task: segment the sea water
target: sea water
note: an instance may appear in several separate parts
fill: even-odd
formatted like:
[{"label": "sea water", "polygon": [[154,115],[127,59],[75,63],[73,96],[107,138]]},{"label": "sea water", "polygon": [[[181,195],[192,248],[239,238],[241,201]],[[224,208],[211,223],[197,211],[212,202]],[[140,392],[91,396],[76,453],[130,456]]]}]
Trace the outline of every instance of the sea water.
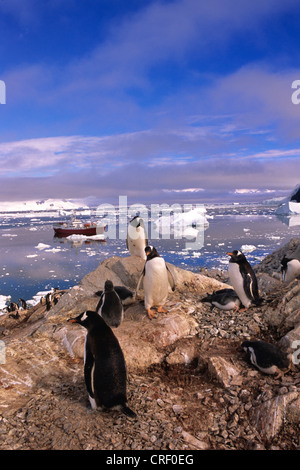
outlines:
[{"label": "sea water", "polygon": [[[105,241],[93,240],[82,237],[60,238],[54,237],[53,224],[62,218],[55,212],[1,213],[0,219],[0,310],[8,299],[16,302],[20,298],[27,300],[35,299],[54,288],[66,289],[75,285],[87,274],[96,269],[103,260],[114,255],[124,257],[129,255],[124,237],[111,239],[107,237]],[[167,261],[179,267],[197,272],[202,268],[227,270],[228,262],[227,252],[236,249],[242,249],[252,265],[258,264],[264,257],[286,243],[292,238],[299,236],[300,221],[296,217],[281,217],[276,215],[276,207],[262,204],[221,205],[215,204],[206,206],[207,225],[203,226],[203,245],[193,243],[193,239],[175,238],[172,233],[168,239],[160,237],[151,240],[151,225],[148,226],[149,241]]]}]

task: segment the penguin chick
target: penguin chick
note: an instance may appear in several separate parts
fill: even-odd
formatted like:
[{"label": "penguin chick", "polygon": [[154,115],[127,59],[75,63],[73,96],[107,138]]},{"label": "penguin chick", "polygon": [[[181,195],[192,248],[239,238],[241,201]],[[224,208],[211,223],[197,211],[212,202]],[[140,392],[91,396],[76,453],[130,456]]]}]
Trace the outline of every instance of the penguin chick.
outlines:
[{"label": "penguin chick", "polygon": [[147,234],[146,231],[143,219],[137,215],[131,219],[128,226],[126,243],[127,245],[127,249],[129,250],[130,254],[134,256],[138,256],[145,260],[146,260],[145,248],[148,244]]},{"label": "penguin chick", "polygon": [[102,317],[109,326],[117,328],[121,323],[123,319],[124,315],[123,305],[119,296],[115,290],[112,281],[106,280],[103,292],[96,308],[97,313]]},{"label": "penguin chick", "polygon": [[166,313],[167,311],[163,306],[167,299],[169,292],[169,284],[174,292],[175,288],[175,282],[172,274],[164,260],[153,246],[146,246],[145,251],[147,257],[143,271],[139,279],[136,292],[138,292],[142,280],[144,280],[144,302],[145,308],[150,319],[156,318],[158,316],[152,311],[152,307],[157,307],[157,313]]},{"label": "penguin chick", "polygon": [[233,250],[235,251],[227,253],[230,257],[228,271],[230,282],[238,296],[245,309],[249,308],[251,304],[259,305],[262,303],[262,299],[260,298],[258,290],[258,285],[256,276],[250,264],[247,260],[245,256],[242,252],[238,250]]},{"label": "penguin chick", "polygon": [[281,376],[290,369],[291,364],[291,360],[290,356],[282,351],[274,345],[260,340],[254,341],[244,341],[241,346],[247,354],[247,360],[262,372],[266,374],[278,374],[274,377],[277,378]]},{"label": "penguin chick", "polygon": [[236,293],[233,289],[229,289],[225,288],[217,291],[215,291],[211,294],[207,294],[201,301],[203,303],[209,303],[211,306],[211,311],[216,307],[221,310],[233,310],[237,311],[241,304],[240,300]]},{"label": "penguin chick", "polygon": [[[123,305],[125,306],[130,304],[134,302],[135,300],[135,293],[131,291],[131,290],[124,286],[114,286],[114,289],[120,298]],[[101,297],[103,293],[103,291],[102,290],[95,292],[95,295]]]},{"label": "penguin chick", "polygon": [[84,377],[89,399],[92,409],[102,408],[111,409],[119,409],[125,414],[130,417],[136,417],[136,413],[127,406],[127,371],[124,356],[118,340],[111,329],[97,312],[93,311],[86,311],[74,318],[67,320],[72,323],[77,323],[87,329],[84,354]]}]

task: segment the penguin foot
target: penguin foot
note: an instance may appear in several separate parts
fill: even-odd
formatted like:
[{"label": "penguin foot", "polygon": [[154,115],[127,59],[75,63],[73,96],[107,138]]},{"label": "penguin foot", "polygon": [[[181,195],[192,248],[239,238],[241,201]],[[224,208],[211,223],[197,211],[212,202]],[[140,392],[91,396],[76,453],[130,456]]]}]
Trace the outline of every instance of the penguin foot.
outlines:
[{"label": "penguin foot", "polygon": [[148,310],[147,308],[147,313],[149,318],[152,319],[158,318],[157,317],[157,316],[155,312],[149,308]]},{"label": "penguin foot", "polygon": [[157,312],[160,313],[167,313],[167,310],[165,309],[161,306],[160,305],[157,309]]}]

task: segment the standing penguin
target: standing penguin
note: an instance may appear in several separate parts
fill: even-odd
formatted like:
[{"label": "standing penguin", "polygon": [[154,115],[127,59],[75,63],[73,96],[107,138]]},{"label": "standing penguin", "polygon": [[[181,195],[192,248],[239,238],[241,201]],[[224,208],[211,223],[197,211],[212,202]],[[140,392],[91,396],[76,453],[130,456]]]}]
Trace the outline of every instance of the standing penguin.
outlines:
[{"label": "standing penguin", "polygon": [[130,254],[134,256],[138,256],[145,260],[146,260],[145,248],[148,244],[147,234],[146,231],[143,219],[137,215],[131,219],[128,226],[127,237],[127,249],[129,250]]},{"label": "standing penguin", "polygon": [[108,280],[105,283],[103,292],[96,308],[96,312],[102,317],[109,326],[117,328],[121,323],[123,319],[124,315],[123,305],[121,300],[114,288],[112,281]]},{"label": "standing penguin", "polygon": [[254,341],[244,341],[241,346],[247,354],[247,360],[262,372],[266,374],[276,374],[276,378],[280,377],[281,375],[289,370],[291,365],[290,356],[282,351],[274,345],[260,340]]},{"label": "standing penguin", "polygon": [[240,300],[246,310],[253,303],[258,306],[261,302],[261,300],[259,296],[258,287],[256,276],[251,266],[242,252],[238,250],[235,250],[231,253],[232,252],[226,253],[231,257],[229,261],[229,266],[228,270],[230,281]]},{"label": "standing penguin", "polygon": [[300,273],[300,244],[295,251],[294,253],[288,253],[282,258],[281,263],[281,268],[282,278],[283,282],[289,283],[297,277]]},{"label": "standing penguin", "polygon": [[216,307],[221,310],[233,310],[237,311],[239,308],[241,303],[239,298],[234,290],[234,289],[225,288],[217,291],[215,291],[211,294],[207,294],[206,297],[202,298],[201,301],[203,303],[209,303],[211,306],[211,311]]},{"label": "standing penguin", "polygon": [[175,290],[175,284],[173,276],[164,260],[153,246],[146,246],[145,251],[147,257],[143,271],[138,283],[137,292],[138,292],[142,279],[144,279],[144,303],[149,319],[156,318],[156,316],[151,309],[155,306],[158,313],[167,313],[163,306],[167,299],[170,285],[173,291]]},{"label": "standing penguin", "polygon": [[87,329],[87,333],[85,341],[84,360],[84,376],[91,406],[94,409],[103,407],[109,409],[117,408],[130,417],[136,417],[136,415],[127,405],[127,374],[124,356],[118,340],[111,329],[101,317],[95,311],[86,311],[74,318],[67,320],[73,323],[78,323]]}]

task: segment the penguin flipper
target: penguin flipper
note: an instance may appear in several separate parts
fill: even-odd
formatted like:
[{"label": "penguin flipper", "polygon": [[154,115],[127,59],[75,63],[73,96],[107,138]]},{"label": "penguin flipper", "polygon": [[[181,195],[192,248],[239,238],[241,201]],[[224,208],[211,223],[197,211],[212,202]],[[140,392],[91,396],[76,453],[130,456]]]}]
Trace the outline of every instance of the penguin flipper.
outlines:
[{"label": "penguin flipper", "polygon": [[101,308],[103,304],[104,294],[104,290],[101,294],[100,299],[97,305],[96,310],[97,313],[100,313]]},{"label": "penguin flipper", "polygon": [[245,292],[248,298],[253,300],[258,302],[259,298],[258,287],[256,277],[254,273],[248,272],[243,276],[243,284]]},{"label": "penguin flipper", "polygon": [[132,418],[136,418],[137,417],[136,413],[132,410],[126,405],[121,405],[121,411],[127,416]]},{"label": "penguin flipper", "polygon": [[91,398],[94,398],[94,393],[92,385],[92,370],[94,366],[94,357],[88,345],[89,344],[86,344],[85,353],[84,374],[85,382],[88,394]]},{"label": "penguin flipper", "polygon": [[176,287],[175,282],[175,281],[174,277],[167,264],[166,263],[166,267],[168,276],[168,281],[173,292],[174,292]]}]

